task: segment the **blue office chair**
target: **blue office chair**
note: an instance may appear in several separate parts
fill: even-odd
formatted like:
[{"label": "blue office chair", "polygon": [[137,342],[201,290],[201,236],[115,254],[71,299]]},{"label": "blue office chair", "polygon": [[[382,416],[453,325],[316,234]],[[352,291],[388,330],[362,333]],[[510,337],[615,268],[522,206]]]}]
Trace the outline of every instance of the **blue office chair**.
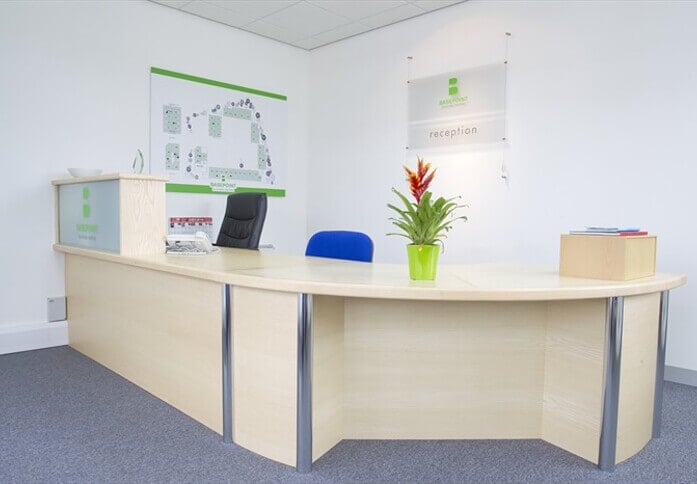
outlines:
[{"label": "blue office chair", "polygon": [[373,254],[373,243],[370,237],[364,233],[351,231],[321,231],[314,234],[308,242],[305,255],[311,256],[350,260],[366,262],[372,262]]}]

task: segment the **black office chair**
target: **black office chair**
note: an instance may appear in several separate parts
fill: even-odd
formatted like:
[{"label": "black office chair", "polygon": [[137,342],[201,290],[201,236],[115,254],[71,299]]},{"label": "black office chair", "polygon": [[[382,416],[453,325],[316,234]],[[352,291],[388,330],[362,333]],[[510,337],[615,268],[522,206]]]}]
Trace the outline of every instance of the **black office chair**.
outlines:
[{"label": "black office chair", "polygon": [[225,214],[216,243],[218,246],[235,248],[258,249],[261,234],[266,216],[267,206],[267,195],[263,193],[241,193],[228,195]]}]

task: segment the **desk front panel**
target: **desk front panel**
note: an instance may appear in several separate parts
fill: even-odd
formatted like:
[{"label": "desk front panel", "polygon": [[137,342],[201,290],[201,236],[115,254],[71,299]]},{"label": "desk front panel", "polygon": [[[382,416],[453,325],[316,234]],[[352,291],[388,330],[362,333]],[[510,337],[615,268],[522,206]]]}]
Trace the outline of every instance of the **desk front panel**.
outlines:
[{"label": "desk front panel", "polygon": [[539,438],[542,418],[542,393],[544,384],[546,303],[514,303],[400,301],[347,299],[344,333],[344,437],[354,439],[428,439]]},{"label": "desk front panel", "polygon": [[66,291],[68,299],[68,325],[70,346],[105,366],[217,432],[222,433],[221,314],[221,284],[78,256],[66,255]]}]

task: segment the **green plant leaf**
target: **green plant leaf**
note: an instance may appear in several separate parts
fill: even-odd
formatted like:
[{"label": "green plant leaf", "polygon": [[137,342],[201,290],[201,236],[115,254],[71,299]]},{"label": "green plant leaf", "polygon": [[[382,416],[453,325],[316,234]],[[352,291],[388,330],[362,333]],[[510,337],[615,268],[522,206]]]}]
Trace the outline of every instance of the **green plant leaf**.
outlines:
[{"label": "green plant leaf", "polygon": [[388,203],[388,208],[394,212],[397,216],[387,218],[404,233],[391,233],[387,235],[397,235],[407,238],[417,245],[431,245],[437,243],[443,244],[443,239],[447,238],[447,234],[452,228],[453,223],[458,220],[467,221],[467,216],[455,216],[456,210],[467,207],[459,204],[455,201],[462,197],[445,198],[440,196],[434,200],[433,195],[430,191],[426,191],[418,203],[413,202],[393,187],[393,192],[398,196],[404,208]]}]

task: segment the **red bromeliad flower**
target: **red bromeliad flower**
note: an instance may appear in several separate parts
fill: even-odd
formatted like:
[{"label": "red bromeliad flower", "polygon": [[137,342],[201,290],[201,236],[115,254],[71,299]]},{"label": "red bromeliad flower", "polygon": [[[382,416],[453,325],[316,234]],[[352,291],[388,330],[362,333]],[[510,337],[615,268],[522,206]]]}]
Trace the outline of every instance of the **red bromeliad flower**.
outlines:
[{"label": "red bromeliad flower", "polygon": [[417,171],[412,171],[406,165],[404,168],[408,176],[407,180],[410,185],[410,189],[412,194],[416,200],[417,204],[419,203],[423,195],[427,190],[434,177],[436,171],[435,168],[432,172],[428,173],[431,167],[431,163],[424,163],[423,159],[418,158]]}]

